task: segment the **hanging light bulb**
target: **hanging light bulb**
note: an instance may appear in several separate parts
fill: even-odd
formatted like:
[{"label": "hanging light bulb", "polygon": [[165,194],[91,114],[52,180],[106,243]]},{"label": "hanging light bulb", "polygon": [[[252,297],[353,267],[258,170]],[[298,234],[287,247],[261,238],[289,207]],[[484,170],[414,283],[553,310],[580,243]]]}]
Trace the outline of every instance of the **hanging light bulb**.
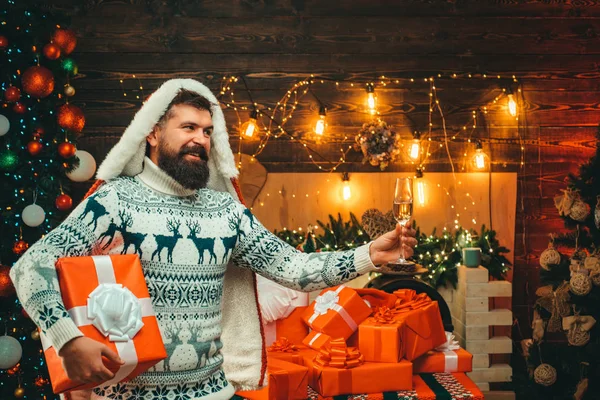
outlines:
[{"label": "hanging light bulb", "polygon": [[419,205],[423,206],[425,203],[425,184],[423,178],[423,173],[422,169],[418,168],[416,171],[416,176],[415,174],[417,186],[417,200],[419,204]]},{"label": "hanging light bulb", "polygon": [[326,109],[325,107],[321,105],[319,111],[319,118],[316,123],[315,128],[315,133],[318,135],[323,135],[326,125]]},{"label": "hanging light bulb", "polygon": [[482,170],[486,168],[488,158],[487,154],[483,152],[483,148],[481,142],[477,140],[476,144],[476,148],[475,152],[472,157],[471,163],[473,168],[476,170]]},{"label": "hanging light bulb", "polygon": [[367,93],[367,106],[371,114],[375,114],[376,112],[376,107],[377,99],[375,95],[374,86],[371,84],[367,84],[367,89],[366,87]]},{"label": "hanging light bulb", "polygon": [[513,117],[516,117],[518,113],[517,104],[513,94],[512,89],[508,88],[510,89],[507,89],[507,94],[508,100],[507,105],[509,114]]},{"label": "hanging light bulb", "polygon": [[351,197],[351,189],[349,183],[349,176],[347,172],[344,172],[342,176],[343,184],[343,190],[342,195],[343,193],[343,199],[346,201],[350,199]]},{"label": "hanging light bulb", "polygon": [[259,112],[255,109],[251,112],[249,120],[243,124],[242,125],[240,129],[241,132],[247,137],[252,137],[254,133],[258,128],[257,123],[258,113]]},{"label": "hanging light bulb", "polygon": [[409,150],[409,157],[414,160],[418,159],[420,155],[420,132],[416,131],[413,134],[413,139],[410,145]]}]

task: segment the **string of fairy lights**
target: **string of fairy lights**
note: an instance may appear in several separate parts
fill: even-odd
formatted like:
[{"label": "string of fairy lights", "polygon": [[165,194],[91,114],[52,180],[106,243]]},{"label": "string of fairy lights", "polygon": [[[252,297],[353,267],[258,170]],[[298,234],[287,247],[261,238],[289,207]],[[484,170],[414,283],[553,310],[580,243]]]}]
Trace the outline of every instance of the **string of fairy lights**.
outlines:
[{"label": "string of fairy lights", "polygon": [[[462,185],[462,181],[457,178],[455,172],[476,171],[485,171],[490,164],[490,159],[483,149],[483,143],[501,142],[502,140],[473,136],[481,126],[479,120],[500,107],[504,108],[516,124],[517,141],[520,147],[520,169],[525,167],[525,143],[520,131],[519,113],[524,112],[524,107],[518,107],[518,97],[525,103],[520,83],[514,75],[510,76],[462,73],[453,73],[422,78],[393,78],[382,76],[377,80],[337,80],[311,75],[294,83],[273,106],[261,104],[255,100],[244,76],[222,76],[218,97],[224,107],[233,110],[237,118],[238,144],[238,167],[242,167],[242,144],[248,142],[255,145],[255,150],[250,154],[251,160],[256,160],[272,139],[286,139],[299,144],[307,153],[309,160],[319,171],[333,173],[343,164],[347,163],[347,156],[354,146],[347,144],[349,137],[345,134],[339,150],[340,158],[333,160],[327,159],[316,148],[323,143],[327,143],[327,114],[325,105],[312,89],[315,85],[331,85],[336,89],[353,89],[364,87],[366,95],[364,107],[356,109],[372,118],[381,118],[383,114],[379,111],[377,89],[393,86],[413,86],[421,82],[429,87],[429,101],[428,124],[426,132],[414,131],[412,137],[400,143],[401,153],[407,156],[401,162],[415,165],[416,201],[423,202],[424,194],[423,174],[431,158],[439,152],[446,152],[452,172],[455,185]],[[439,83],[446,79],[460,79],[470,79],[497,80],[503,83],[492,89],[499,92],[493,99],[482,105],[474,105],[470,111],[469,121],[449,132],[443,107],[438,93]],[[299,135],[285,128],[307,95],[312,96],[319,104],[314,130]],[[450,143],[460,141],[476,148],[471,154],[467,149],[462,153],[462,160],[455,169],[455,160],[451,157]],[[320,194],[320,189],[314,193],[292,194],[292,198],[305,198]],[[450,207],[457,210],[454,228],[459,228],[461,214],[454,203]],[[344,180],[344,198],[350,195],[347,174]],[[237,88],[241,83],[247,96],[237,96]],[[437,184],[438,188],[451,198],[448,187]],[[143,86],[137,76],[131,75],[137,82],[143,99]],[[258,205],[264,206],[265,200],[273,197],[267,192]],[[473,197],[466,192],[469,205],[476,206]],[[436,118],[439,118],[439,136],[435,136]],[[123,95],[128,97],[121,80]],[[499,104],[506,97],[506,104]],[[469,223],[478,224],[473,218]],[[467,211],[467,207],[463,206],[463,211]],[[139,93],[135,97],[141,99]],[[505,141],[512,142],[513,138]]]}]

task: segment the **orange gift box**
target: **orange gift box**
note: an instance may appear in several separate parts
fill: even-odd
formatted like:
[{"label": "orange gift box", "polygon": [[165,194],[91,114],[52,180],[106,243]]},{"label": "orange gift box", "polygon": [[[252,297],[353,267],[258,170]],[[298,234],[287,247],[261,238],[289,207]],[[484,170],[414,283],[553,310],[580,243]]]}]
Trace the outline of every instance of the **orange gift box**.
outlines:
[{"label": "orange gift box", "polygon": [[307,389],[308,385],[308,368],[303,366],[277,359],[269,358],[268,363],[268,384],[264,389],[253,391],[240,391],[236,393],[237,395],[250,400],[278,400],[299,399],[306,400],[308,397]]},{"label": "orange gift box", "polygon": [[357,329],[359,324],[372,313],[370,306],[360,297],[356,291],[343,285],[336,288],[327,289],[322,292],[308,308],[303,315],[304,320],[310,327],[314,331],[328,335],[333,338],[339,338],[348,339]]},{"label": "orange gift box", "polygon": [[308,384],[322,396],[335,396],[345,394],[377,393],[412,389],[412,363],[405,360],[395,363],[365,363],[359,366],[348,369],[329,367],[322,367],[316,364],[314,354],[305,353],[304,359],[305,365],[308,369]]},{"label": "orange gift box", "polygon": [[358,337],[358,346],[366,362],[378,362],[397,363],[403,358],[402,333],[403,322],[395,321],[391,321],[387,323],[378,322],[375,318],[371,317],[359,324]]},{"label": "orange gift box", "polygon": [[[106,366],[116,375],[110,381],[87,384],[80,384],[70,380],[62,366],[61,359],[45,336],[41,335],[42,343],[53,390],[56,394],[71,390],[89,389],[100,385],[104,386],[131,379],[145,371],[167,356],[144,277],[138,255],[126,255],[96,256],[62,258],[57,261],[56,268],[63,302],[74,322],[85,336],[103,343],[116,352],[126,363],[121,366],[105,360]],[[103,305],[112,301],[122,313],[122,319],[114,319],[114,306],[107,310]]]},{"label": "orange gift box", "polygon": [[438,351],[431,351],[413,361],[413,369],[415,374],[422,373],[462,372],[472,372],[472,354],[461,348],[456,350]]},{"label": "orange gift box", "polygon": [[411,361],[446,342],[446,336],[438,304],[423,293],[416,295],[415,290],[404,289],[393,292],[400,298],[395,309],[395,319],[403,323],[401,334],[402,336],[403,355],[407,360]]},{"label": "orange gift box", "polygon": [[302,342],[304,345],[309,347],[315,350],[318,350],[323,347],[330,343],[331,337],[328,335],[315,331],[311,331],[304,339]]},{"label": "orange gift box", "polygon": [[272,345],[267,348],[267,354],[268,360],[276,359],[289,362],[300,365],[303,365],[303,358],[301,352],[308,349],[306,347],[301,345],[297,346],[289,341],[285,337],[275,341]]},{"label": "orange gift box", "polygon": [[265,342],[267,346],[284,337],[294,344],[300,344],[309,332],[309,330],[303,320],[303,315],[308,307],[306,306],[301,306],[295,308],[288,317],[267,323],[264,324]]}]

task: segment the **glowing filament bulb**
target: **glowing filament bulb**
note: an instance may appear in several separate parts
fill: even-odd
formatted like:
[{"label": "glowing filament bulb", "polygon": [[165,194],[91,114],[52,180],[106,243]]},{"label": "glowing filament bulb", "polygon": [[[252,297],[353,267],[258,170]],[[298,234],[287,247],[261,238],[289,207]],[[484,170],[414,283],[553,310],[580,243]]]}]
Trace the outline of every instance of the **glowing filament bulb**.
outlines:
[{"label": "glowing filament bulb", "polygon": [[367,106],[371,114],[375,114],[376,112],[376,106],[377,100],[374,92],[374,88],[372,84],[368,84],[370,85],[367,85]]},{"label": "glowing filament bulb", "polygon": [[349,183],[349,178],[348,173],[343,173],[343,178],[342,176],[343,183],[343,187],[342,196],[345,201],[349,200],[351,197],[351,189]]},{"label": "glowing filament bulb", "polygon": [[249,120],[242,125],[241,130],[247,138],[248,137],[252,137],[254,133],[257,128],[257,122],[258,112],[257,110],[253,110],[250,115],[250,116]]},{"label": "glowing filament bulb", "polygon": [[425,203],[425,184],[423,178],[423,173],[421,169],[417,169],[416,175],[417,191],[417,200],[419,204],[419,205],[423,206]]},{"label": "glowing filament bulb", "polygon": [[322,105],[319,112],[319,118],[316,123],[315,128],[315,133],[318,135],[323,135],[324,131],[325,131],[326,121],[326,110]]},{"label": "glowing filament bulb", "polygon": [[476,148],[475,152],[472,157],[471,162],[472,167],[476,170],[482,170],[486,168],[488,162],[488,158],[487,154],[483,152],[482,144],[478,141],[476,144]]},{"label": "glowing filament bulb", "polygon": [[410,147],[409,155],[411,159],[416,160],[419,158],[420,152],[420,143],[419,139],[414,138],[412,143]]},{"label": "glowing filament bulb", "polygon": [[508,96],[508,109],[509,113],[512,117],[516,117],[517,115],[517,104],[512,93],[509,93]]}]

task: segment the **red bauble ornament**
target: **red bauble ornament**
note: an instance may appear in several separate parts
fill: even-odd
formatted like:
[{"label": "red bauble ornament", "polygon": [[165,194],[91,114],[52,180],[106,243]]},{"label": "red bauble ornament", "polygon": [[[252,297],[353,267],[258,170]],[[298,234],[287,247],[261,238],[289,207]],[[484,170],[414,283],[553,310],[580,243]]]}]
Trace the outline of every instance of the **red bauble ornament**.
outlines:
[{"label": "red bauble ornament", "polygon": [[57,115],[57,120],[60,127],[79,133],[82,131],[85,125],[85,117],[83,111],[78,107],[74,105],[70,104],[63,104],[59,109]]},{"label": "red bauble ornament", "polygon": [[56,198],[55,204],[58,210],[64,211],[68,210],[72,207],[73,203],[72,198],[66,194],[63,193]]},{"label": "red bauble ornament", "polygon": [[28,249],[29,245],[28,243],[22,240],[19,240],[13,244],[12,252],[20,256],[22,254]]},{"label": "red bauble ornament", "polygon": [[46,379],[41,376],[37,376],[34,380],[34,384],[36,387],[41,388],[47,384],[48,382]]},{"label": "red bauble ornament", "polygon": [[6,36],[0,35],[0,49],[3,50],[7,48],[8,46],[8,40]]},{"label": "red bauble ornament", "polygon": [[36,98],[44,98],[51,94],[54,89],[54,76],[50,70],[42,66],[32,66],[23,73],[21,80],[23,90],[27,93]]},{"label": "red bauble ornament", "polygon": [[13,107],[13,111],[16,113],[20,114],[24,114],[26,111],[26,107],[21,103],[17,102]]},{"label": "red bauble ornament", "polygon": [[59,58],[61,54],[61,50],[60,47],[53,43],[50,43],[45,45],[43,49],[43,53],[45,57],[51,60],[55,60]]},{"label": "red bauble ornament", "polygon": [[37,156],[42,150],[43,146],[40,142],[36,140],[31,140],[33,141],[28,142],[27,147],[28,152],[33,156]]},{"label": "red bauble ornament", "polygon": [[68,55],[75,49],[77,42],[76,35],[72,30],[66,29],[57,29],[54,33],[52,37],[52,42],[58,46],[62,51],[63,55]]},{"label": "red bauble ornament", "polygon": [[76,151],[76,146],[69,142],[64,142],[59,144],[58,148],[58,152],[63,158],[68,159],[74,156]]},{"label": "red bauble ornament", "polygon": [[34,129],[33,133],[32,133],[34,138],[38,139],[42,137],[45,133],[45,131],[43,127],[39,126]]},{"label": "red bauble ornament", "polygon": [[7,370],[6,371],[9,376],[14,376],[19,372],[20,368],[20,363],[17,363],[15,366]]},{"label": "red bauble ornament", "polygon": [[0,297],[6,297],[10,296],[15,293],[15,289],[9,275],[10,267],[6,266],[0,266]]},{"label": "red bauble ornament", "polygon": [[6,90],[4,95],[7,102],[16,102],[20,99],[21,95],[21,93],[20,89],[14,86],[9,86]]}]

